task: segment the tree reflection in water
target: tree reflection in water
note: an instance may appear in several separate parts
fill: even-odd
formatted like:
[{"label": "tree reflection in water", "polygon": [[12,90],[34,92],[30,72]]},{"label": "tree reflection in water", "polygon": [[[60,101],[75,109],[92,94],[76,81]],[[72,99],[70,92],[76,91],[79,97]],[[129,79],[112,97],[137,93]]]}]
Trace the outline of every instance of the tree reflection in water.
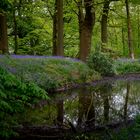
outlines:
[{"label": "tree reflection in water", "polygon": [[85,88],[81,88],[81,89],[78,95],[79,95],[79,99],[78,114],[78,127],[81,127],[86,125],[89,126],[89,124],[91,128],[91,126],[94,127],[95,125],[95,103],[94,98],[95,100],[94,93],[95,92],[89,91],[88,93],[84,93],[82,92],[87,92],[87,89]]},{"label": "tree reflection in water", "polygon": [[[110,83],[106,83],[95,86],[82,87],[82,88],[66,91],[65,92],[56,94],[42,109],[37,109],[36,111],[32,110],[29,111],[29,113],[26,113],[26,118],[24,115],[24,118],[28,119],[28,123],[31,124],[36,124],[38,123],[48,125],[48,124],[53,126],[56,125],[63,125],[70,128],[69,124],[72,124],[75,128],[79,129],[77,128],[87,129],[88,127],[93,128],[99,125],[103,125],[116,122],[123,121],[130,119],[137,115],[140,111],[140,94],[139,90],[140,82],[138,81],[115,81],[117,82]],[[41,121],[37,121],[38,117]],[[51,121],[54,120],[56,121]]]}]

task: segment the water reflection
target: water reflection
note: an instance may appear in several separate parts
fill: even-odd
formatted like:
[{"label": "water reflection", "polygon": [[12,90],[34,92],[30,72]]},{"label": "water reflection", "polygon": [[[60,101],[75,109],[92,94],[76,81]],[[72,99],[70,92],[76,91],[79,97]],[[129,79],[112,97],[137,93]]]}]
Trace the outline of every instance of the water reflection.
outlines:
[{"label": "water reflection", "polygon": [[67,127],[72,126],[80,128],[93,127],[104,124],[112,123],[120,121],[125,121],[131,118],[140,113],[140,91],[139,93],[140,82],[138,81],[115,81],[117,82],[109,83],[105,83],[100,85],[94,86],[84,87],[70,91],[65,91],[67,92],[60,93],[55,96],[42,108],[35,109],[28,111],[30,113],[26,113],[24,117],[24,122],[27,118],[29,124],[36,124],[59,125]]},{"label": "water reflection", "polygon": [[127,114],[128,110],[128,102],[130,91],[130,82],[128,82],[127,85],[126,90],[126,94],[124,104],[124,116],[123,114],[124,118],[124,122],[125,121],[127,120],[128,112]]},{"label": "water reflection", "polygon": [[61,100],[57,103],[57,120],[58,124],[62,125],[63,124],[64,116],[64,106],[63,102],[65,101]]},{"label": "water reflection", "polygon": [[82,126],[84,124],[85,126],[85,124],[89,126],[90,125],[92,125],[94,128],[95,124],[95,100],[94,91],[92,94],[92,91],[88,90],[88,94],[87,92],[86,94],[87,90],[84,86],[84,88],[81,88],[79,91],[78,98],[79,96],[78,109],[78,120],[77,124],[78,126]]}]

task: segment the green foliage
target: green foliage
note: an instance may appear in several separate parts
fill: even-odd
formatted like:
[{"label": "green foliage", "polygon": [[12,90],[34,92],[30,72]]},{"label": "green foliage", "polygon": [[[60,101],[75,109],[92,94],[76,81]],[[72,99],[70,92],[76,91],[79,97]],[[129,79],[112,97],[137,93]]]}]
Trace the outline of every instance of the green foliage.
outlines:
[{"label": "green foliage", "polygon": [[[8,9],[7,7],[10,2],[12,9],[16,11],[15,12],[16,22],[17,26],[18,54],[26,54],[51,55],[52,51],[53,26],[54,4],[55,2],[50,0],[46,1],[36,0],[32,1],[22,0],[1,0],[0,6],[3,9]],[[123,56],[127,57],[129,52],[127,38],[126,14],[126,12],[124,9],[125,5],[125,1],[111,1],[110,9],[108,17],[108,42],[107,44],[108,48],[115,52],[114,56]],[[64,42],[65,56],[77,57],[79,50],[79,28],[77,14],[78,16],[78,9],[77,2],[71,0],[67,0],[64,4],[63,12],[64,20]],[[139,4],[139,0],[130,0],[131,23],[133,31],[133,38],[134,52],[136,57],[139,57],[140,52],[139,45],[140,47],[139,30],[139,15],[140,11]],[[94,46],[100,42],[101,38],[100,33],[101,35],[100,28],[101,25],[99,21],[101,17],[103,4],[103,0],[95,0],[96,18],[95,24],[93,32],[92,50],[95,50]],[[14,37],[14,33],[13,10],[12,12],[7,12],[8,23],[8,27],[9,47],[10,52],[14,53],[15,46]]]},{"label": "green foliage", "polygon": [[139,140],[140,138],[140,116],[139,114],[136,118],[136,122],[133,128],[132,127],[132,131],[133,137],[136,139],[134,140]]},{"label": "green foliage", "polygon": [[[42,1],[38,0],[32,1],[28,1],[24,0],[20,1],[8,0],[11,2],[13,10],[15,10],[15,21],[13,22],[13,12],[9,13],[7,13],[9,29],[9,49],[11,53],[13,53],[15,48],[15,44],[14,35],[16,31],[17,33],[17,38],[18,54],[36,54],[40,55],[45,54],[51,54],[52,44],[52,20],[50,20],[49,13],[47,10],[47,2]],[[17,26],[17,30],[14,29],[15,23]]]},{"label": "green foliage", "polygon": [[[94,78],[98,78],[98,75],[94,76],[94,74],[85,63],[73,59],[65,58],[54,57],[46,58],[32,57],[34,58],[18,58],[6,57],[2,56],[0,60],[1,67],[0,70],[0,108],[1,112],[0,117],[0,136],[3,137],[8,137],[17,134],[13,131],[12,130],[12,126],[14,126],[18,124],[17,117],[13,117],[20,113],[21,114],[22,112],[24,117],[25,107],[35,103],[40,100],[43,99],[48,99],[46,93],[43,89],[48,90],[50,90],[62,87],[67,87],[71,85],[84,82],[88,82]],[[17,57],[22,57],[20,56],[14,56]]]},{"label": "green foliage", "polygon": [[94,72],[84,63],[80,61],[68,58],[54,57],[47,57],[41,58],[37,57],[29,58],[16,58],[18,59],[12,58],[4,57],[0,59],[0,62],[2,66],[3,67],[14,74],[15,75],[19,77],[24,81],[28,82],[32,82],[36,84],[42,88],[46,90],[51,90],[62,87],[66,87],[70,85],[86,82],[99,78],[99,74],[98,74]]},{"label": "green foliage", "polygon": [[115,64],[116,70],[118,74],[131,73],[136,73],[140,72],[140,63],[137,61],[125,60],[127,61],[119,60],[115,62]]},{"label": "green foliage", "polygon": [[140,2],[139,0],[130,0],[130,2],[132,2],[134,4],[138,4],[139,6]]},{"label": "green foliage", "polygon": [[140,118],[139,114],[136,118],[134,123],[124,128],[121,128],[116,134],[115,130],[113,133],[112,131],[112,140],[133,140],[131,139],[135,140],[139,140],[140,138]]},{"label": "green foliage", "polygon": [[94,70],[98,72],[103,76],[111,76],[115,74],[116,73],[115,70],[113,63],[113,60],[110,58],[99,52],[96,52],[92,54],[91,55],[89,58],[88,63],[90,67],[94,69]]},{"label": "green foliage", "polygon": [[10,10],[11,10],[11,5],[9,1],[7,0],[1,0],[0,5],[0,12],[3,11],[1,12],[5,11],[3,12]]},{"label": "green foliage", "polygon": [[12,135],[16,134],[12,129],[12,125],[15,125],[19,122],[12,116],[17,113],[24,113],[24,107],[26,106],[30,106],[38,101],[42,99],[48,99],[47,93],[36,85],[32,83],[24,83],[12,74],[8,72],[0,67],[0,113],[0,137],[8,137]]}]

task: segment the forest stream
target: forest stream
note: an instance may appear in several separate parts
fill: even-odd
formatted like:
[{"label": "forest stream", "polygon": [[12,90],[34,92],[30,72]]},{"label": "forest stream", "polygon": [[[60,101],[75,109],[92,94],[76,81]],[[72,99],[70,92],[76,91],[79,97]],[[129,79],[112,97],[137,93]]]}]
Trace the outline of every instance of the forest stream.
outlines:
[{"label": "forest stream", "polygon": [[138,76],[132,78],[132,76],[127,78],[122,77],[115,80],[105,80],[101,82],[92,83],[92,84],[80,87],[75,89],[64,91],[51,95],[51,99],[48,101],[41,101],[39,105],[35,106],[31,109],[28,109],[24,116],[20,116],[21,124],[20,128],[17,129],[21,135],[22,139],[30,137],[32,139],[63,139],[67,136],[72,133],[74,134],[78,133],[93,132],[99,130],[99,131],[108,127],[115,127],[121,125],[125,123],[132,123],[134,118],[140,113],[140,92],[139,88],[140,86],[140,82]]}]

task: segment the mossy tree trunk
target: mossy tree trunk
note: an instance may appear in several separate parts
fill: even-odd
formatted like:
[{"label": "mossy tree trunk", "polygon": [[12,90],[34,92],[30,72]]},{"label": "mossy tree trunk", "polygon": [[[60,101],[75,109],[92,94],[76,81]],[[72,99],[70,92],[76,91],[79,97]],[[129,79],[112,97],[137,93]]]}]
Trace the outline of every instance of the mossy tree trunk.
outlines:
[{"label": "mossy tree trunk", "polygon": [[127,21],[128,35],[128,43],[129,53],[129,57],[132,59],[134,59],[134,51],[133,47],[132,34],[132,30],[130,16],[129,3],[129,1],[127,0],[125,0],[126,8],[127,17]]},{"label": "mossy tree trunk", "polygon": [[56,0],[55,3],[55,12],[53,18],[53,55],[59,56],[63,56],[64,54],[64,50],[63,35],[63,0]]},{"label": "mossy tree trunk", "polygon": [[91,46],[92,33],[93,27],[95,23],[95,13],[94,4],[94,0],[81,0],[77,3],[78,5],[79,11],[78,15],[79,23],[79,36],[80,40],[79,51],[79,59],[83,60],[81,61],[86,61],[87,58],[90,52]]},{"label": "mossy tree trunk", "polygon": [[108,37],[107,33],[108,21],[108,15],[110,7],[109,8],[110,0],[104,0],[104,4],[103,9],[101,23],[101,38],[102,46],[106,45],[107,43]]}]

